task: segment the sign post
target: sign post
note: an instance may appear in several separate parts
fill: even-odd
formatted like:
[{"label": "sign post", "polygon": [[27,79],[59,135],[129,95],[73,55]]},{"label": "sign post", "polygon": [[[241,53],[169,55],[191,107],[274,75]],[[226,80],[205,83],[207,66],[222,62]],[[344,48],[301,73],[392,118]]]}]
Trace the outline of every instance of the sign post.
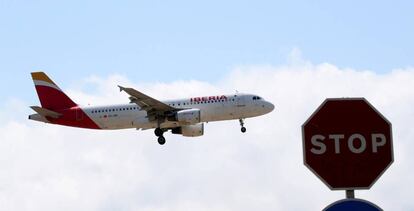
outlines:
[{"label": "sign post", "polygon": [[390,122],[380,113],[364,98],[327,98],[302,126],[303,148],[304,164],[332,190],[346,190],[346,198],[351,199],[355,198],[354,190],[361,189],[369,189],[393,162],[392,131]]}]

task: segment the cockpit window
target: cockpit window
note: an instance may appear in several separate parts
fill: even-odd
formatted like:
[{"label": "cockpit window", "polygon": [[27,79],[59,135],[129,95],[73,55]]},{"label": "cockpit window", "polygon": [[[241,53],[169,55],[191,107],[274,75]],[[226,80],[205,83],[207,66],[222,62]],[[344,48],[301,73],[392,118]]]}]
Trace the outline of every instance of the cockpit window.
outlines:
[{"label": "cockpit window", "polygon": [[257,96],[253,96],[253,100],[260,100],[261,98]]}]

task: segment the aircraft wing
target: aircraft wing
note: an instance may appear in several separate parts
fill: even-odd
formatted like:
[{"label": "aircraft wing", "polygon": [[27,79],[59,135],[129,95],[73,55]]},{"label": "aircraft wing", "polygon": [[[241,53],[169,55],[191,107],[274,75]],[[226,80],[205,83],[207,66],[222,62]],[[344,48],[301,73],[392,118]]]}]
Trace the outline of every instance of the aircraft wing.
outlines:
[{"label": "aircraft wing", "polygon": [[128,88],[117,85],[120,89],[120,91],[124,91],[128,94],[130,95],[130,99],[132,103],[136,103],[141,109],[147,111],[147,112],[149,116],[160,115],[164,115],[167,113],[177,110],[177,109],[162,102],[146,95],[132,88]]}]

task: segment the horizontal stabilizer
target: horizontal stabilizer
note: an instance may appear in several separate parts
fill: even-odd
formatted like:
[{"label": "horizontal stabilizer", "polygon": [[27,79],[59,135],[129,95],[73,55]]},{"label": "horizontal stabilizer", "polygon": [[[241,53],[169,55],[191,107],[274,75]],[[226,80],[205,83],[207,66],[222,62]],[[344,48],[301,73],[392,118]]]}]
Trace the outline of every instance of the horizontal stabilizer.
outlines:
[{"label": "horizontal stabilizer", "polygon": [[32,106],[29,108],[31,108],[35,111],[40,115],[46,117],[58,118],[63,115],[57,112],[47,109],[37,106]]}]

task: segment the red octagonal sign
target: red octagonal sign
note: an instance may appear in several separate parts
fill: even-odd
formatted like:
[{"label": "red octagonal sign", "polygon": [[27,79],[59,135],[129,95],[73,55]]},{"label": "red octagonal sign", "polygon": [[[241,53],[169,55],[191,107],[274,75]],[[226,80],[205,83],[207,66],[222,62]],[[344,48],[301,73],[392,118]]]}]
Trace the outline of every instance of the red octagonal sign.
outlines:
[{"label": "red octagonal sign", "polygon": [[369,189],[382,174],[393,162],[393,156],[391,123],[383,116],[367,101],[363,98],[338,98],[336,99],[326,99],[321,105],[302,126],[304,160],[304,164],[328,186],[331,190],[354,189]]}]

